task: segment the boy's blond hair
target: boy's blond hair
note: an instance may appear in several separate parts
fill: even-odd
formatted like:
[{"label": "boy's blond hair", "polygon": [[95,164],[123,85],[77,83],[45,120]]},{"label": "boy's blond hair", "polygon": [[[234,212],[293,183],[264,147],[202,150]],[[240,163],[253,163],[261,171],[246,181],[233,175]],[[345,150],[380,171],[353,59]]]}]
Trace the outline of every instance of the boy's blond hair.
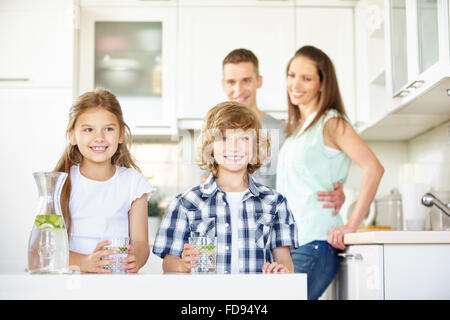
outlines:
[{"label": "boy's blond hair", "polygon": [[213,149],[213,144],[216,139],[223,137],[226,131],[230,129],[241,130],[248,132],[249,129],[253,136],[253,157],[250,161],[247,167],[248,173],[252,174],[261,167],[268,158],[270,143],[269,135],[261,129],[261,123],[256,113],[245,105],[234,101],[218,103],[216,106],[209,110],[205,118],[203,127],[199,138],[198,155],[198,164],[201,169],[212,173],[217,179],[218,167],[218,163],[214,160]]}]

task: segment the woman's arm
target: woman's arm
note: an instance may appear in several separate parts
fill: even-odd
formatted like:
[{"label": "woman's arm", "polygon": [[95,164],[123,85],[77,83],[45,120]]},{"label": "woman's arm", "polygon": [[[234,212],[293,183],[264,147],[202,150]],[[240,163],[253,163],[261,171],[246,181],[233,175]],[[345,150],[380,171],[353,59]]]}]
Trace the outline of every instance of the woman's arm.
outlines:
[{"label": "woman's arm", "polygon": [[345,233],[355,232],[369,210],[371,204],[374,199],[375,195],[384,171],[383,167],[373,152],[354,130],[348,122],[340,120],[335,117],[327,121],[324,133],[324,139],[329,141],[341,150],[354,162],[362,169],[362,180],[357,201],[349,219],[345,226],[330,229],[328,237],[328,242],[333,246],[339,249],[346,249],[343,241],[343,237]]},{"label": "woman's arm", "polygon": [[148,230],[148,216],[147,195],[146,193],[132,203],[129,213],[129,223],[130,241],[129,256],[127,259],[129,272],[136,272],[147,262],[149,255]]}]

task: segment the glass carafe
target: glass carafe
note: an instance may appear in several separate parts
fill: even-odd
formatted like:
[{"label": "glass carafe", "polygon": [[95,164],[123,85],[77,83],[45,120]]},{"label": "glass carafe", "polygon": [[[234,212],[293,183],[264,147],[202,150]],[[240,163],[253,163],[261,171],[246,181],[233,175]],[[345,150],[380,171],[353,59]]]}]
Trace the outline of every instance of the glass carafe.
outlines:
[{"label": "glass carafe", "polygon": [[60,202],[60,196],[67,174],[60,172],[37,172],[32,174],[37,184],[39,195],[39,200],[36,212],[36,216],[30,236],[28,247],[28,271],[31,273],[63,273],[69,271],[69,256],[68,237],[62,212]]}]

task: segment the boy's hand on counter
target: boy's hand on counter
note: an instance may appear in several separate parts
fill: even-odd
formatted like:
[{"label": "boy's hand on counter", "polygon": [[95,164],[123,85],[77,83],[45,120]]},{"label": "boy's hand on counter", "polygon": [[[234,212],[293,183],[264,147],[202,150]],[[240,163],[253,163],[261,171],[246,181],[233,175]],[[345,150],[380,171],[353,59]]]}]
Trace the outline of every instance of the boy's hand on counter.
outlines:
[{"label": "boy's hand on counter", "polygon": [[276,262],[271,263],[267,262],[263,265],[262,270],[262,272],[265,273],[289,273],[289,271],[283,264],[279,264]]}]

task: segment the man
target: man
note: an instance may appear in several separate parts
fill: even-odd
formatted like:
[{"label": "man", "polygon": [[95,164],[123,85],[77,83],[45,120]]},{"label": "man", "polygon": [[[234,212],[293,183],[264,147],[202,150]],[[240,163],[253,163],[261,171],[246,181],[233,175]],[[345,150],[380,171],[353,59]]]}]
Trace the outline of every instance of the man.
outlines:
[{"label": "man", "polygon": [[223,72],[222,87],[229,100],[239,102],[247,106],[257,114],[261,122],[262,128],[267,130],[271,138],[271,161],[267,163],[254,173],[254,178],[259,182],[272,188],[275,188],[277,161],[278,152],[282,145],[285,139],[284,129],[285,125],[282,121],[276,119],[259,109],[257,105],[257,90],[261,88],[263,79],[259,72],[259,63],[257,58],[250,50],[244,49],[237,49],[230,52],[223,60]]},{"label": "man", "polygon": [[[277,161],[278,152],[285,140],[285,123],[273,117],[259,109],[257,105],[257,90],[262,87],[263,78],[259,71],[259,60],[251,50],[240,48],[232,51],[225,57],[222,63],[223,78],[222,79],[222,86],[225,93],[230,101],[236,101],[245,105],[254,111],[258,116],[261,122],[262,128],[267,130],[270,136],[271,148],[270,161],[264,165],[257,171],[253,175],[256,181],[275,189]],[[322,201],[327,201],[331,203],[324,204],[324,207],[335,208],[333,214],[337,214],[345,199],[345,196],[342,191],[342,184],[336,183],[333,191],[327,191],[319,192],[317,200]],[[202,183],[206,181],[207,176],[202,174],[200,181]]]}]

